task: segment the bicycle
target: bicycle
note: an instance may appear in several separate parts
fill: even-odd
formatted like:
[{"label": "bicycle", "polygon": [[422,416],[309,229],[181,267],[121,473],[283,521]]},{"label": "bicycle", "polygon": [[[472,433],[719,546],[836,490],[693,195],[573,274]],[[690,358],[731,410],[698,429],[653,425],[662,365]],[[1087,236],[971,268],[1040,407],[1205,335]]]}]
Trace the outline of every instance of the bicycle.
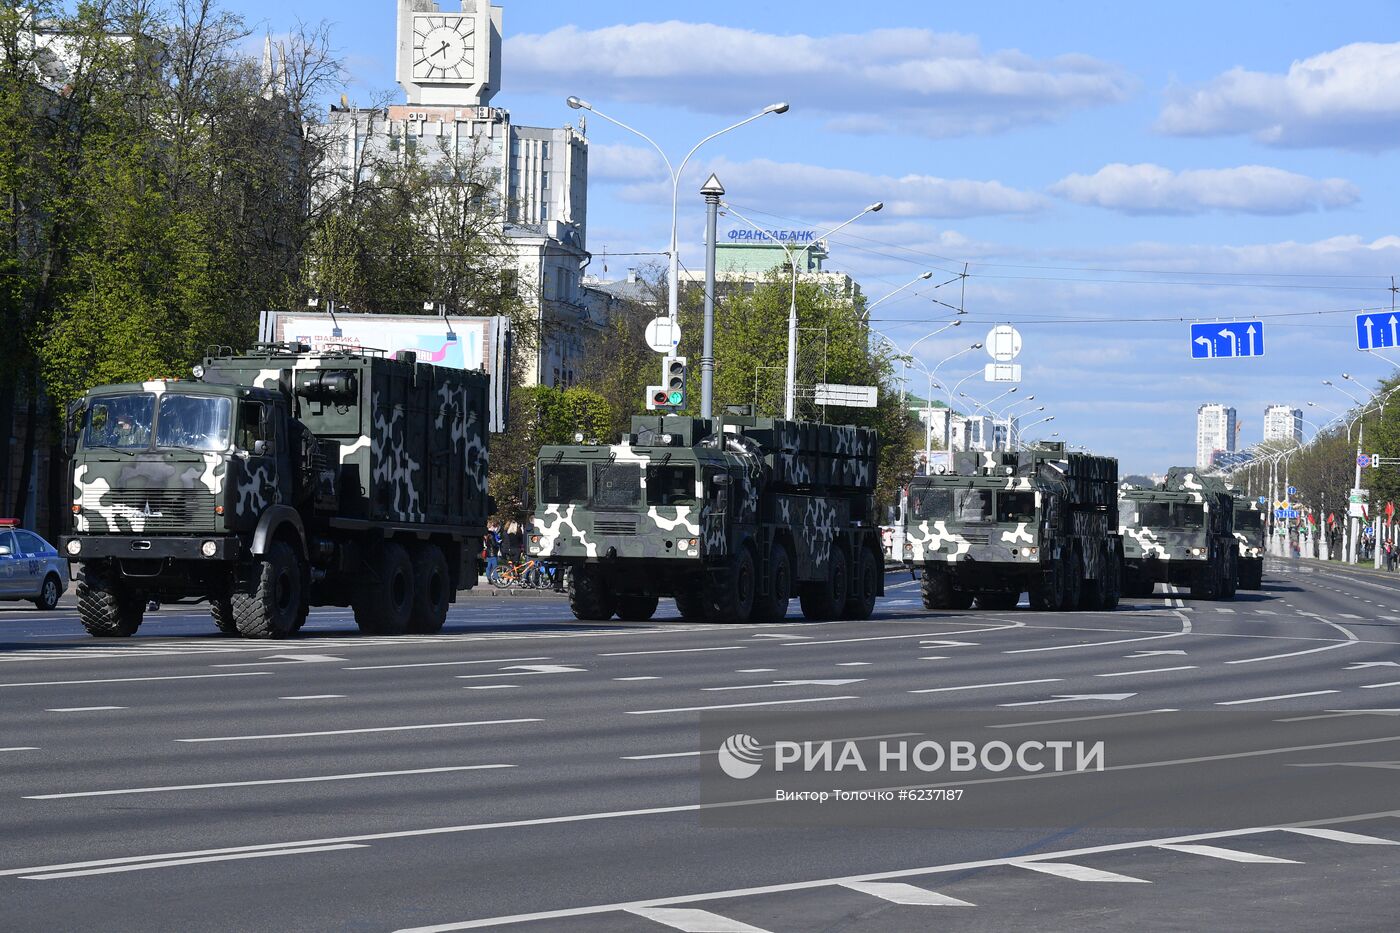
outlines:
[{"label": "bicycle", "polygon": [[513,560],[499,560],[488,576],[488,582],[497,587],[504,588],[540,588],[540,580],[543,575],[541,562],[534,558],[522,560],[517,558]]}]

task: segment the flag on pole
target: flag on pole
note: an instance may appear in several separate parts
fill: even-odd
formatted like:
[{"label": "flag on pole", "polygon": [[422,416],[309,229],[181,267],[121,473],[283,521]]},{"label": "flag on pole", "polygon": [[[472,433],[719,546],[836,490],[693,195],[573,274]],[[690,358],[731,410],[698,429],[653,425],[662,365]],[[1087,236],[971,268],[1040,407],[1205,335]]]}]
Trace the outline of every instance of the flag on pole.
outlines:
[{"label": "flag on pole", "polygon": [[1395,507],[1393,501],[1388,501],[1385,510],[1386,516],[1388,521],[1392,520],[1395,512]]},{"label": "flag on pole", "polygon": [[1336,520],[1335,513],[1329,513],[1327,521],[1329,525],[1335,524]]}]

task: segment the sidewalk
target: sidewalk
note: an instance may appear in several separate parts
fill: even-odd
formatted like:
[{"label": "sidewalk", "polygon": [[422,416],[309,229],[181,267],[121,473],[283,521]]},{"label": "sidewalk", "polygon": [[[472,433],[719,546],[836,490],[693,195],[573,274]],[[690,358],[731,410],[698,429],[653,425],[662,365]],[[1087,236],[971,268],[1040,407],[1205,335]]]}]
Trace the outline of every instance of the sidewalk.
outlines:
[{"label": "sidewalk", "polygon": [[1376,570],[1369,561],[1354,565],[1341,561],[1332,560],[1324,561],[1317,558],[1306,557],[1298,558],[1278,558],[1270,556],[1275,560],[1284,559],[1316,567],[1323,568],[1340,572],[1382,577],[1400,580],[1400,570],[1393,573],[1384,569]]}]

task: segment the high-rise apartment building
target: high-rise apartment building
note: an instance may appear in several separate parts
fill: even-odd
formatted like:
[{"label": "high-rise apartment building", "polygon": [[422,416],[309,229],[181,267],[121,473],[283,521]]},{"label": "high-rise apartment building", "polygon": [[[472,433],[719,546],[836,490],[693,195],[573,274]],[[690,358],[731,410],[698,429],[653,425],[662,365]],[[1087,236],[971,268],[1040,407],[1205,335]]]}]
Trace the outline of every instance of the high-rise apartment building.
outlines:
[{"label": "high-rise apartment building", "polygon": [[1235,439],[1237,418],[1236,409],[1217,403],[1208,403],[1199,407],[1197,418],[1196,451],[1196,467],[1202,469],[1210,467],[1216,454],[1221,453],[1234,453],[1236,445]]}]

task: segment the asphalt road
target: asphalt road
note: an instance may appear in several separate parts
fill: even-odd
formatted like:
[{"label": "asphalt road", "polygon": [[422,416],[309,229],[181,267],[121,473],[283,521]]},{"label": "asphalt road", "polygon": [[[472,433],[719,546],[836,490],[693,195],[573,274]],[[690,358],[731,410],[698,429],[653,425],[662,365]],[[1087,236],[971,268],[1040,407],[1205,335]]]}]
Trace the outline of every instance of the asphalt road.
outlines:
[{"label": "asphalt road", "polygon": [[[442,636],[362,639],[344,611],[316,611],[299,638],[271,643],[218,638],[200,607],[163,607],[133,639],[102,641],[83,635],[70,610],[0,609],[0,926],[7,930],[291,930],[504,929],[525,931],[1094,930],[1392,930],[1400,909],[1400,793],[1386,807],[1348,793],[1347,774],[1397,774],[1396,718],[1354,711],[1400,710],[1400,579],[1282,561],[1269,567],[1264,591],[1213,604],[1166,594],[1126,603],[1116,613],[924,612],[907,574],[894,574],[871,622],[808,624],[796,615],[774,626],[684,625],[666,603],[652,624],[576,624],[560,599],[469,597],[457,605]],[[1166,709],[1217,715],[1211,764],[1239,756],[1309,756],[1310,766],[1331,768],[1317,799],[1277,822],[1149,829],[1112,825],[975,825],[930,829],[913,809],[907,824],[771,826],[737,781],[729,806],[702,797],[699,719],[720,707],[735,715],[783,710],[859,716],[875,736],[891,716],[972,710],[1046,715],[1128,729]],[[1311,729],[1305,751],[1281,747],[1234,715],[1249,711],[1282,730]],[[1196,766],[1144,757],[1143,777],[1188,781]],[[1319,727],[1338,739],[1319,752]]]}]

